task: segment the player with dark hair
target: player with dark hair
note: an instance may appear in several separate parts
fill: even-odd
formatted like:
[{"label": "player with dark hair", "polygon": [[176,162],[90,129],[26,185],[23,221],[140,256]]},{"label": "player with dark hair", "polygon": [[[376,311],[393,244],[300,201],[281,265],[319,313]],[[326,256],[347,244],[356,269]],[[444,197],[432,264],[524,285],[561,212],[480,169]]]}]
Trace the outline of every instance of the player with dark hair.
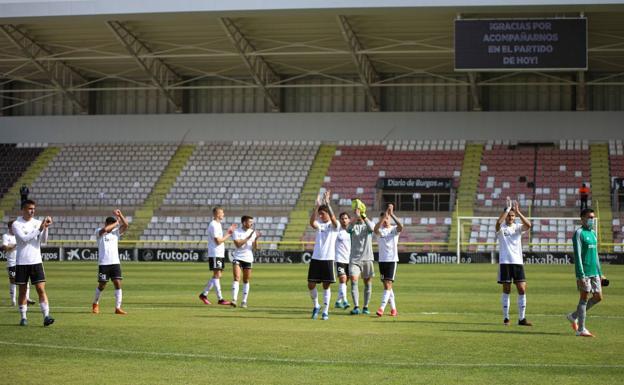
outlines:
[{"label": "player with dark hair", "polygon": [[336,265],[336,270],[339,282],[338,297],[335,303],[335,308],[339,308],[346,309],[350,307],[347,297],[347,291],[346,282],[348,281],[349,271],[349,262],[351,243],[350,235],[347,230],[350,223],[350,216],[346,211],[339,214],[340,229],[337,236],[336,243],[335,259]]},{"label": "player with dark hair", "polygon": [[208,253],[209,269],[213,272],[213,276],[207,283],[199,298],[204,304],[209,305],[211,304],[207,297],[211,289],[214,288],[218,299],[218,304],[223,305],[230,305],[230,302],[224,299],[222,295],[220,280],[224,268],[225,250],[225,246],[224,242],[230,237],[236,228],[236,224],[232,224],[224,236],[221,223],[225,216],[223,207],[216,206],[212,210],[213,216],[213,220],[209,223],[207,231],[208,239]]},{"label": "player with dark hair", "polygon": [[[378,236],[379,252],[379,269],[382,283],[384,287],[380,306],[376,313],[379,317],[383,316],[385,308],[389,301],[391,309],[390,316],[398,316],[393,288],[393,283],[395,279],[398,261],[398,238],[403,229],[403,225],[394,214],[394,204],[389,204],[386,211],[380,214],[380,221],[374,226],[374,233]],[[391,219],[394,221],[395,225],[390,224]]]},{"label": "player with dark hair", "polygon": [[241,305],[242,308],[247,308],[248,304],[248,298],[250,287],[250,282],[254,260],[253,251],[257,249],[257,239],[262,235],[254,229],[254,218],[250,216],[245,215],[241,217],[241,227],[235,230],[232,236],[233,242],[236,248],[233,253],[233,273],[232,296],[231,306],[236,308],[240,281],[241,269],[243,273],[243,293]]},{"label": "player with dark hair", "polygon": [[[503,212],[498,219],[496,223],[496,233],[499,243],[499,262],[498,283],[502,285],[503,292],[501,299],[504,319],[503,324],[507,327],[510,323],[509,318],[509,314],[511,283],[515,283],[518,293],[518,298],[517,302],[518,310],[518,325],[523,326],[532,326],[532,323],[527,320],[525,316],[526,308],[526,279],[523,264],[523,259],[521,239],[523,233],[530,230],[532,226],[530,221],[520,212],[519,206],[517,201],[513,202],[507,197],[507,204]],[[515,223],[516,217],[520,218],[521,224]]]},{"label": "player with dark hair", "polygon": [[27,319],[27,289],[30,281],[36,288],[39,298],[40,309],[44,317],[43,325],[48,326],[54,323],[55,320],[49,315],[49,306],[47,294],[45,290],[45,285],[46,279],[42,261],[41,250],[41,243],[46,244],[48,237],[48,227],[53,223],[51,217],[47,216],[41,221],[34,218],[36,203],[31,200],[26,200],[21,204],[22,216],[17,218],[12,225],[12,231],[15,235],[16,241],[16,273],[15,282],[19,287],[19,297],[18,301],[21,318],[20,325],[25,326],[28,324]]},{"label": "player with dark hair", "polygon": [[100,312],[99,307],[99,299],[109,280],[112,280],[115,290],[115,314],[123,315],[128,314],[121,308],[122,300],[122,279],[123,281],[118,249],[118,245],[119,239],[128,228],[128,222],[120,210],[117,209],[113,211],[114,216],[107,217],[103,227],[99,227],[95,231],[98,247],[98,285],[95,290],[95,294],[92,306],[92,313],[97,314]]},{"label": "player with dark hair", "polygon": [[[2,245],[1,247],[4,253],[7,263],[7,270],[9,281],[9,297],[11,301],[11,306],[16,306],[17,285],[15,284],[16,264],[16,241],[15,236],[12,231],[12,225],[15,220],[9,220],[7,224],[8,232],[2,236]],[[35,302],[31,300],[29,295],[30,291],[30,285],[27,285],[26,297],[28,306],[34,304]]]},{"label": "player with dark hair", "polygon": [[[575,231],[572,239],[574,252],[575,272],[579,292],[580,296],[576,311],[568,314],[567,318],[570,322],[572,327],[575,331],[577,336],[586,337],[593,337],[592,333],[586,329],[585,323],[586,319],[586,312],[602,300],[602,280],[607,279],[603,276],[598,255],[598,243],[595,231],[596,220],[594,210],[590,208],[584,208],[581,213],[581,218],[582,226]],[[593,297],[588,298],[591,292]]]},{"label": "player with dark hair", "polygon": [[338,222],[334,214],[329,201],[330,191],[325,191],[323,198],[317,197],[315,208],[310,217],[309,224],[316,232],[316,236],[314,248],[310,263],[307,277],[309,293],[313,303],[312,319],[317,319],[321,309],[318,300],[318,293],[316,285],[321,282],[324,290],[323,299],[324,306],[321,317],[322,320],[329,320],[328,311],[331,298],[331,292],[330,285],[335,282],[335,277],[334,264],[336,247],[335,246],[338,233]]}]

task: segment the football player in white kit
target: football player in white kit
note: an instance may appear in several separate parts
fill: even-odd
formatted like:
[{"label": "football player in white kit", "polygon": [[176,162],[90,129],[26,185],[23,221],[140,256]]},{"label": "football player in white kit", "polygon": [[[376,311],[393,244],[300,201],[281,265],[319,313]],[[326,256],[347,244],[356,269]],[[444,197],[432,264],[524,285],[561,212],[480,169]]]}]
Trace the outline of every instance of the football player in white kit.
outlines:
[{"label": "football player in white kit", "polygon": [[[515,283],[518,293],[518,298],[517,302],[518,310],[518,325],[523,326],[532,326],[532,323],[526,320],[526,279],[524,271],[521,238],[523,233],[530,230],[532,226],[530,222],[520,211],[517,200],[512,203],[508,197],[506,207],[496,223],[496,234],[499,244],[499,262],[498,283],[502,285],[503,291],[501,301],[504,319],[502,323],[506,326],[510,325],[509,314],[511,283]],[[521,224],[515,223],[516,217],[520,218]]]},{"label": "football player in white kit", "polygon": [[310,226],[317,232],[314,248],[309,267],[307,280],[309,293],[313,303],[312,319],[317,319],[321,309],[318,300],[318,292],[316,286],[318,283],[322,283],[323,291],[323,302],[324,306],[321,316],[321,320],[329,320],[328,311],[331,298],[331,292],[330,285],[335,282],[335,266],[334,266],[336,246],[335,245],[338,234],[338,222],[334,214],[329,201],[330,192],[326,190],[322,199],[317,198],[315,209],[311,214],[309,222]]},{"label": "football player in white kit", "polygon": [[41,221],[34,218],[36,203],[31,200],[26,200],[21,204],[22,216],[17,218],[12,225],[12,231],[16,239],[16,273],[15,282],[19,287],[19,296],[18,300],[19,310],[21,316],[20,325],[25,327],[28,323],[27,318],[27,292],[29,281],[35,286],[39,297],[39,302],[41,311],[44,317],[43,325],[48,326],[54,323],[55,319],[50,316],[48,298],[45,289],[45,285],[46,279],[42,261],[41,250],[41,244],[46,244],[48,237],[48,227],[53,224],[51,216],[46,217]]},{"label": "football player in white kit", "polygon": [[230,238],[236,228],[236,224],[232,224],[224,236],[221,222],[222,222],[225,216],[223,207],[217,206],[212,209],[213,216],[213,220],[209,223],[207,232],[208,238],[208,256],[209,268],[213,274],[212,278],[206,284],[203,291],[199,294],[199,298],[204,304],[209,305],[211,304],[207,297],[212,288],[214,287],[219,305],[231,305],[230,301],[225,300],[222,295],[220,279],[224,268],[225,254],[225,241]]},{"label": "football player in white kit", "polygon": [[241,269],[243,274],[243,293],[241,305],[242,308],[247,308],[247,304],[250,286],[250,282],[254,259],[253,250],[257,250],[257,239],[262,235],[253,228],[254,222],[254,218],[246,215],[241,217],[241,227],[234,231],[232,238],[236,248],[233,253],[233,273],[232,296],[231,306],[236,308],[240,281]]},{"label": "football player in white kit", "polygon": [[[11,301],[11,306],[16,306],[17,285],[15,284],[16,264],[16,240],[12,230],[12,225],[15,220],[10,220],[7,224],[8,230],[7,234],[3,234],[2,241],[2,247],[7,263],[7,271],[9,279],[9,297]],[[30,291],[30,285],[27,285],[27,292],[26,296],[28,305],[33,305],[35,302],[31,300],[29,295]]]},{"label": "football player in white kit", "polygon": [[95,231],[98,247],[98,286],[95,291],[95,296],[92,305],[92,313],[97,314],[100,312],[99,307],[99,301],[102,291],[104,290],[109,279],[112,281],[115,288],[115,314],[123,315],[128,314],[121,308],[122,300],[122,274],[118,250],[118,243],[119,239],[128,228],[128,222],[119,209],[113,211],[115,217],[107,217],[104,226],[96,229]]},{"label": "football player in white kit", "polygon": [[[382,283],[384,287],[380,306],[376,313],[378,317],[382,317],[386,306],[389,301],[391,309],[390,316],[398,316],[393,288],[393,283],[395,279],[398,261],[398,240],[400,233],[403,229],[403,225],[394,214],[394,208],[393,204],[389,204],[386,211],[380,214],[380,221],[374,226],[374,231],[378,238],[379,252],[379,269]],[[390,224],[391,219],[394,221],[395,225]]]},{"label": "football player in white kit", "polygon": [[350,215],[346,212],[339,213],[339,219],[340,227],[336,241],[336,250],[335,254],[336,270],[339,282],[338,297],[335,303],[335,308],[348,309],[350,305],[347,298],[347,283],[349,276],[349,265],[351,245],[351,238],[350,234],[347,230],[351,220]]}]

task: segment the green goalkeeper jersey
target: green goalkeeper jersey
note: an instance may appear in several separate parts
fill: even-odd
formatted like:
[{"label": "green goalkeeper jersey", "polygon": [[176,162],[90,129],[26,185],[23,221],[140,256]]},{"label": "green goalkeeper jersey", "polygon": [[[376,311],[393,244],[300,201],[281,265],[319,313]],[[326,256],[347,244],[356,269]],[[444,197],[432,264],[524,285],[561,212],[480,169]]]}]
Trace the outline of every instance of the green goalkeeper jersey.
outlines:
[{"label": "green goalkeeper jersey", "polygon": [[594,276],[602,276],[602,273],[598,256],[597,247],[597,238],[595,232],[580,226],[574,234],[573,239],[575,269],[576,277],[579,279]]}]

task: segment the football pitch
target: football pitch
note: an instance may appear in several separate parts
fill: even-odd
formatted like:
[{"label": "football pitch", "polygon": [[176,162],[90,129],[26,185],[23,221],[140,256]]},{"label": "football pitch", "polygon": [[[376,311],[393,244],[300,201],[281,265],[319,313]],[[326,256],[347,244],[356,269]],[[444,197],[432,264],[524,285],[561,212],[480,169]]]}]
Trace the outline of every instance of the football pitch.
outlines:
[{"label": "football pitch", "polygon": [[[4,371],[0,384],[247,384],[452,384],[616,384],[624,379],[624,288],[624,266],[602,266],[612,285],[604,289],[605,300],[590,311],[587,326],[597,338],[575,337],[564,314],[574,309],[578,301],[572,265],[527,265],[527,317],[535,326],[517,327],[516,292],[511,293],[511,326],[503,327],[500,306],[500,287],[495,283],[497,265],[399,265],[395,291],[399,316],[378,318],[373,315],[350,316],[347,311],[333,308],[338,286],[332,285],[332,304],[329,321],[310,320],[312,306],[306,286],[307,265],[254,265],[248,309],[203,305],[197,297],[210,275],[205,263],[124,263],[124,308],[129,315],[114,315],[114,291],[110,283],[101,298],[99,315],[90,314],[98,267],[93,263],[46,263],[48,293],[55,324],[44,329],[38,305],[29,307],[29,326],[20,328],[18,309],[9,307],[7,281],[0,299],[0,342]],[[381,283],[375,278],[371,308],[373,314],[379,304],[382,290]],[[231,269],[228,265],[221,283],[226,299],[230,299]]]}]

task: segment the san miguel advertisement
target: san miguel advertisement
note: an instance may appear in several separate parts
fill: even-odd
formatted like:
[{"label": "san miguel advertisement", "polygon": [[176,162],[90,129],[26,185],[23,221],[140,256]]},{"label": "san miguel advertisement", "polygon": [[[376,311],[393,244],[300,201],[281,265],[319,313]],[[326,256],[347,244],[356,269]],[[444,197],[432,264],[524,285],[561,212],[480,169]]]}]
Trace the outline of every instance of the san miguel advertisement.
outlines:
[{"label": "san miguel advertisement", "polygon": [[[414,252],[412,253],[399,253],[399,263],[420,264],[458,264],[456,252]],[[491,263],[491,255],[488,253],[461,253],[460,259],[460,263]]]}]

